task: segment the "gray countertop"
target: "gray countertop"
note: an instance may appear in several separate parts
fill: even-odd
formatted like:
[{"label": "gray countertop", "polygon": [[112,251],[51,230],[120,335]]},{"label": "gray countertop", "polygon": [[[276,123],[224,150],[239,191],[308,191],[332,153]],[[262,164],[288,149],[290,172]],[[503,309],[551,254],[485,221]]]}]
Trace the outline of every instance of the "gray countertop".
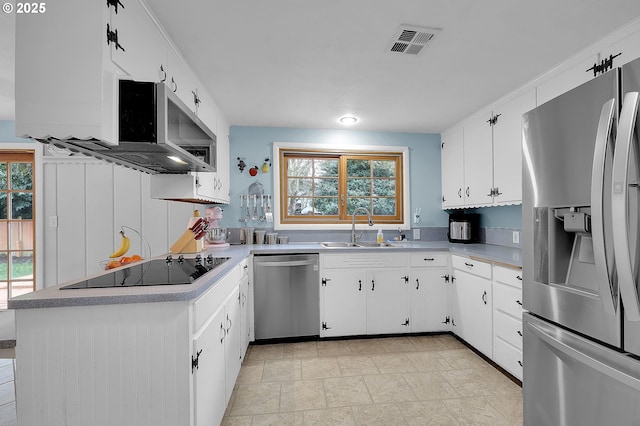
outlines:
[{"label": "gray countertop", "polygon": [[[96,305],[182,301],[194,300],[214,285],[222,277],[250,254],[261,255],[283,253],[326,253],[351,251],[366,252],[375,252],[383,250],[402,251],[449,251],[453,254],[468,256],[518,267],[522,265],[521,250],[499,246],[480,244],[457,244],[446,241],[427,242],[413,241],[411,242],[396,242],[397,247],[389,248],[324,248],[317,242],[303,243],[294,243],[283,245],[235,245],[217,248],[207,248],[203,255],[211,254],[222,257],[230,257],[228,261],[190,284],[182,285],[126,287],[67,290],[60,291],[60,287],[70,284],[70,282],[13,298],[8,301],[9,309],[22,309]],[[109,272],[100,272],[96,276]]]}]

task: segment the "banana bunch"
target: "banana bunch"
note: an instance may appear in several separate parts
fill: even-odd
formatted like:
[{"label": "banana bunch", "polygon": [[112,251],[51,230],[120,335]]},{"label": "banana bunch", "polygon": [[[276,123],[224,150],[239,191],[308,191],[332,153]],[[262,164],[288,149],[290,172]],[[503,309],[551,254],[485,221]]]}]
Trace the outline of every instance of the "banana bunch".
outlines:
[{"label": "banana bunch", "polygon": [[130,246],[130,241],[129,237],[126,236],[123,230],[120,231],[121,237],[121,244],[119,248],[108,257],[112,258],[116,258],[122,256],[129,250]]}]

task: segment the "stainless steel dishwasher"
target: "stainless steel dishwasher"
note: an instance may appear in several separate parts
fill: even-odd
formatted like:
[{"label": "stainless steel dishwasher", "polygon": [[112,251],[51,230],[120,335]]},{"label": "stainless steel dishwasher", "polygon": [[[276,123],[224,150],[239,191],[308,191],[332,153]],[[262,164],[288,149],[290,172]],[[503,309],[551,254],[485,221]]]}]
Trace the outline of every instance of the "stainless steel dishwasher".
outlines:
[{"label": "stainless steel dishwasher", "polygon": [[255,340],[297,337],[318,336],[320,331],[319,304],[319,254],[288,254],[286,255],[255,255],[254,260],[254,284]]}]

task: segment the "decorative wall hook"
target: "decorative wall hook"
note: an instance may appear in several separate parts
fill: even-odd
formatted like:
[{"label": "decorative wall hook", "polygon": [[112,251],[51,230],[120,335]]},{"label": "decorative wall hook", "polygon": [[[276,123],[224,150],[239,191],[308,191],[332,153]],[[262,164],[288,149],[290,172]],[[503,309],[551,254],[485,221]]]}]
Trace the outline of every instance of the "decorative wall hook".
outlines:
[{"label": "decorative wall hook", "polygon": [[261,171],[264,173],[268,173],[270,169],[271,163],[270,165],[269,158],[265,158],[264,162],[262,166]]},{"label": "decorative wall hook", "polygon": [[243,172],[246,166],[246,164],[243,159],[242,159],[239,157],[237,157],[238,162],[237,167],[239,168],[240,172]]}]

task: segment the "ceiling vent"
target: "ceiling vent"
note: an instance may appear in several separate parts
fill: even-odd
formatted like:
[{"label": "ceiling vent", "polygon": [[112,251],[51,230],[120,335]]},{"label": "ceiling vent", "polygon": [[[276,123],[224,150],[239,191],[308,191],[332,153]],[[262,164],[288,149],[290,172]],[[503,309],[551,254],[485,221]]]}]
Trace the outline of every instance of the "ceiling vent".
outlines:
[{"label": "ceiling vent", "polygon": [[406,54],[411,55],[418,55],[426,48],[428,44],[432,43],[434,37],[441,29],[405,25],[401,25],[387,49],[389,52]]}]

